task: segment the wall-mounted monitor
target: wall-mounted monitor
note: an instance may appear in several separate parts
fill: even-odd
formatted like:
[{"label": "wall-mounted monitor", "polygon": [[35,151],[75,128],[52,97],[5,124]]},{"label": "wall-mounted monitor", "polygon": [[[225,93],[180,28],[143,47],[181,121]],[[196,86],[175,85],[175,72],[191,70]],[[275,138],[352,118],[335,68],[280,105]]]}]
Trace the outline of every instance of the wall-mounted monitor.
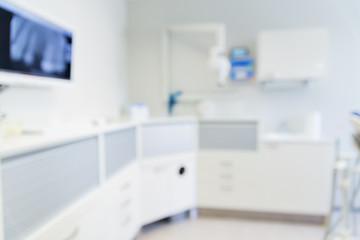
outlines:
[{"label": "wall-mounted monitor", "polygon": [[0,84],[7,85],[50,85],[54,83],[67,83],[71,82],[72,66],[72,48],[73,40],[71,32],[53,23],[35,15],[19,7],[6,3],[0,2]]}]

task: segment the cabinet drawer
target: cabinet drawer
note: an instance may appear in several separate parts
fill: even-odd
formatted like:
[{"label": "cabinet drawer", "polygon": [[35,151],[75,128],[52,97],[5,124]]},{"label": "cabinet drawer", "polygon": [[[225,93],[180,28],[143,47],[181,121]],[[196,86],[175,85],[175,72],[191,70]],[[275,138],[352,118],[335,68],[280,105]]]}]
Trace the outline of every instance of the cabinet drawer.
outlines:
[{"label": "cabinet drawer", "polygon": [[49,225],[45,227],[28,238],[27,240],[95,240],[101,239],[102,230],[100,226],[102,218],[102,211],[100,198],[98,193],[89,196],[77,203],[68,210]]},{"label": "cabinet drawer", "polygon": [[254,179],[255,182],[259,177],[259,173],[261,165],[259,154],[255,152],[242,152],[214,151],[201,151],[199,154],[198,175],[200,180],[208,181],[226,179],[232,179],[240,183],[244,179]]},{"label": "cabinet drawer", "polygon": [[134,239],[135,235],[136,235],[140,228],[139,218],[138,213],[138,206],[134,204],[132,204],[123,209],[126,211],[121,211],[120,226],[122,230],[122,238],[120,239],[129,240]]},{"label": "cabinet drawer", "polygon": [[199,207],[214,208],[221,208],[226,209],[237,208],[236,195],[236,190],[235,190],[233,185],[218,184],[212,185],[214,184],[210,184],[208,185],[202,185],[201,188],[198,193],[198,203]]},{"label": "cabinet drawer", "polygon": [[261,196],[258,188],[251,186],[244,187],[240,187],[236,184],[216,183],[218,184],[202,184],[198,192],[198,203],[199,207],[209,208],[224,209],[249,210],[259,210],[259,202],[261,201],[260,196]]},{"label": "cabinet drawer", "polygon": [[138,206],[137,201],[134,197],[132,198],[119,199],[111,195],[106,194],[106,199],[105,205],[106,211],[106,216],[105,239],[109,240],[118,239],[130,240],[134,237],[130,234],[135,234],[140,228],[138,211],[139,205]]},{"label": "cabinet drawer", "polygon": [[129,240],[133,238],[140,227],[139,220],[139,185],[138,164],[132,164],[124,169],[106,183],[104,195],[105,195],[104,201],[105,207],[106,219],[105,235],[104,239],[108,240],[119,239]]},{"label": "cabinet drawer", "polygon": [[[127,185],[126,189],[122,187],[120,188],[116,186],[114,187],[109,188],[106,194],[107,197],[110,202],[112,202],[114,208],[113,211],[118,211],[118,213],[122,215],[129,212],[133,211],[133,210],[136,206],[137,201],[136,197],[137,197],[136,191],[133,185],[136,183],[132,182],[131,183],[132,185]],[[120,186],[124,186],[126,185],[122,185]]]},{"label": "cabinet drawer", "polygon": [[105,185],[104,187],[106,192],[111,195],[115,198],[120,202],[124,201],[124,199],[132,198],[138,194],[138,187],[139,189],[138,183],[139,179],[138,171],[139,171],[137,162],[133,164],[129,165],[116,175],[111,178]]},{"label": "cabinet drawer", "polygon": [[119,181],[119,182],[108,187],[108,191],[113,197],[117,199],[118,203],[119,202],[125,201],[125,199],[131,198],[133,194],[134,190],[134,182],[130,179],[120,179],[123,181]]},{"label": "cabinet drawer", "polygon": [[240,152],[218,151],[201,151],[199,154],[199,166],[198,170],[199,174],[198,183],[198,199],[200,207],[232,209],[242,210],[257,209],[260,197],[261,185],[260,167],[261,165],[259,154],[255,152]]},{"label": "cabinet drawer", "polygon": [[214,168],[209,167],[207,168],[202,168],[198,170],[198,179],[200,180],[209,181],[221,179],[226,179],[233,178],[236,176],[235,167],[230,167],[232,168],[227,167],[223,167],[220,165],[216,166],[212,167]]}]

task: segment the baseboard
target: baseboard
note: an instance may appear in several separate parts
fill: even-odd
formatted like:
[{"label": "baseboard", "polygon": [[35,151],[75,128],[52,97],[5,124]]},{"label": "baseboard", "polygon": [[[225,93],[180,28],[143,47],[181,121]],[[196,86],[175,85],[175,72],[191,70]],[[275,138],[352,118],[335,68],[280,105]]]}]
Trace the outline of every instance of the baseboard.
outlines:
[{"label": "baseboard", "polygon": [[326,220],[326,216],[312,215],[291,214],[260,212],[243,211],[237,210],[214,209],[206,208],[199,208],[198,211],[200,217],[215,217],[234,218],[238,218],[256,220],[275,221],[286,222],[301,223],[321,225],[325,224]]}]

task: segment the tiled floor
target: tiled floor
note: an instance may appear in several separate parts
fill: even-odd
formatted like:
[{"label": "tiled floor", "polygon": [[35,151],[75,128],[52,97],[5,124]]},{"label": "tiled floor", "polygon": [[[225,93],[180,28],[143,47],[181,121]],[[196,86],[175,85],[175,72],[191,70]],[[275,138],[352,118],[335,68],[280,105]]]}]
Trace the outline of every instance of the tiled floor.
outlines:
[{"label": "tiled floor", "polygon": [[188,220],[172,223],[163,223],[143,231],[138,238],[140,240],[323,240],[324,227],[317,225],[295,224],[290,223],[268,222],[219,218],[200,218],[196,220]]}]

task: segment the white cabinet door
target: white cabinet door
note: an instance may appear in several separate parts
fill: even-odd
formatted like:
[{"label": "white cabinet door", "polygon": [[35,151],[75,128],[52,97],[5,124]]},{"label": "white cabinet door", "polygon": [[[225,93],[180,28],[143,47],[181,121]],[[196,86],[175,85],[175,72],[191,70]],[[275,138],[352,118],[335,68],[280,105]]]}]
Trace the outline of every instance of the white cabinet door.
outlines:
[{"label": "white cabinet door", "polygon": [[195,207],[196,203],[196,170],[195,157],[187,159],[185,158],[183,159],[181,158],[173,162],[170,168],[170,177],[169,181],[170,181],[172,185],[169,189],[169,193],[171,198],[171,211],[176,214],[177,213],[188,210]]},{"label": "white cabinet door", "polygon": [[334,149],[332,144],[317,144],[283,143],[265,143],[261,145],[262,164],[261,173],[263,185],[262,188],[262,205],[265,211],[275,212],[301,214],[316,214],[323,215],[327,213],[329,208],[332,172],[332,165],[334,162]]},{"label": "white cabinet door", "polygon": [[166,162],[159,163],[143,166],[142,171],[142,220],[143,224],[147,224],[160,219],[166,217],[168,212],[171,207],[170,201],[171,197],[168,192],[172,185],[169,182],[171,169],[171,165]]},{"label": "white cabinet door", "polygon": [[100,204],[97,204],[97,205],[84,215],[81,218],[78,222],[74,227],[68,238],[64,238],[66,239],[73,240],[95,240],[102,239],[103,230],[102,226],[103,222],[103,220],[101,217],[102,213],[102,209]]},{"label": "white cabinet door", "polygon": [[290,30],[264,30],[259,33],[257,45],[257,50],[258,54],[257,59],[257,80],[264,81],[270,80],[281,81],[302,80],[322,78],[326,76],[327,70],[329,46],[329,32],[325,29],[292,29]]},{"label": "white cabinet door", "polygon": [[95,240],[102,239],[102,229],[101,225],[102,217],[102,203],[100,200],[100,192],[96,191],[90,195],[80,200],[55,219],[46,224],[40,229],[26,239],[29,240],[65,240],[63,239],[72,240]]},{"label": "white cabinet door", "polygon": [[142,221],[144,225],[173,215],[190,209],[196,207],[196,171],[195,154],[183,154],[181,155],[171,156],[156,160],[148,161],[142,165]]}]

